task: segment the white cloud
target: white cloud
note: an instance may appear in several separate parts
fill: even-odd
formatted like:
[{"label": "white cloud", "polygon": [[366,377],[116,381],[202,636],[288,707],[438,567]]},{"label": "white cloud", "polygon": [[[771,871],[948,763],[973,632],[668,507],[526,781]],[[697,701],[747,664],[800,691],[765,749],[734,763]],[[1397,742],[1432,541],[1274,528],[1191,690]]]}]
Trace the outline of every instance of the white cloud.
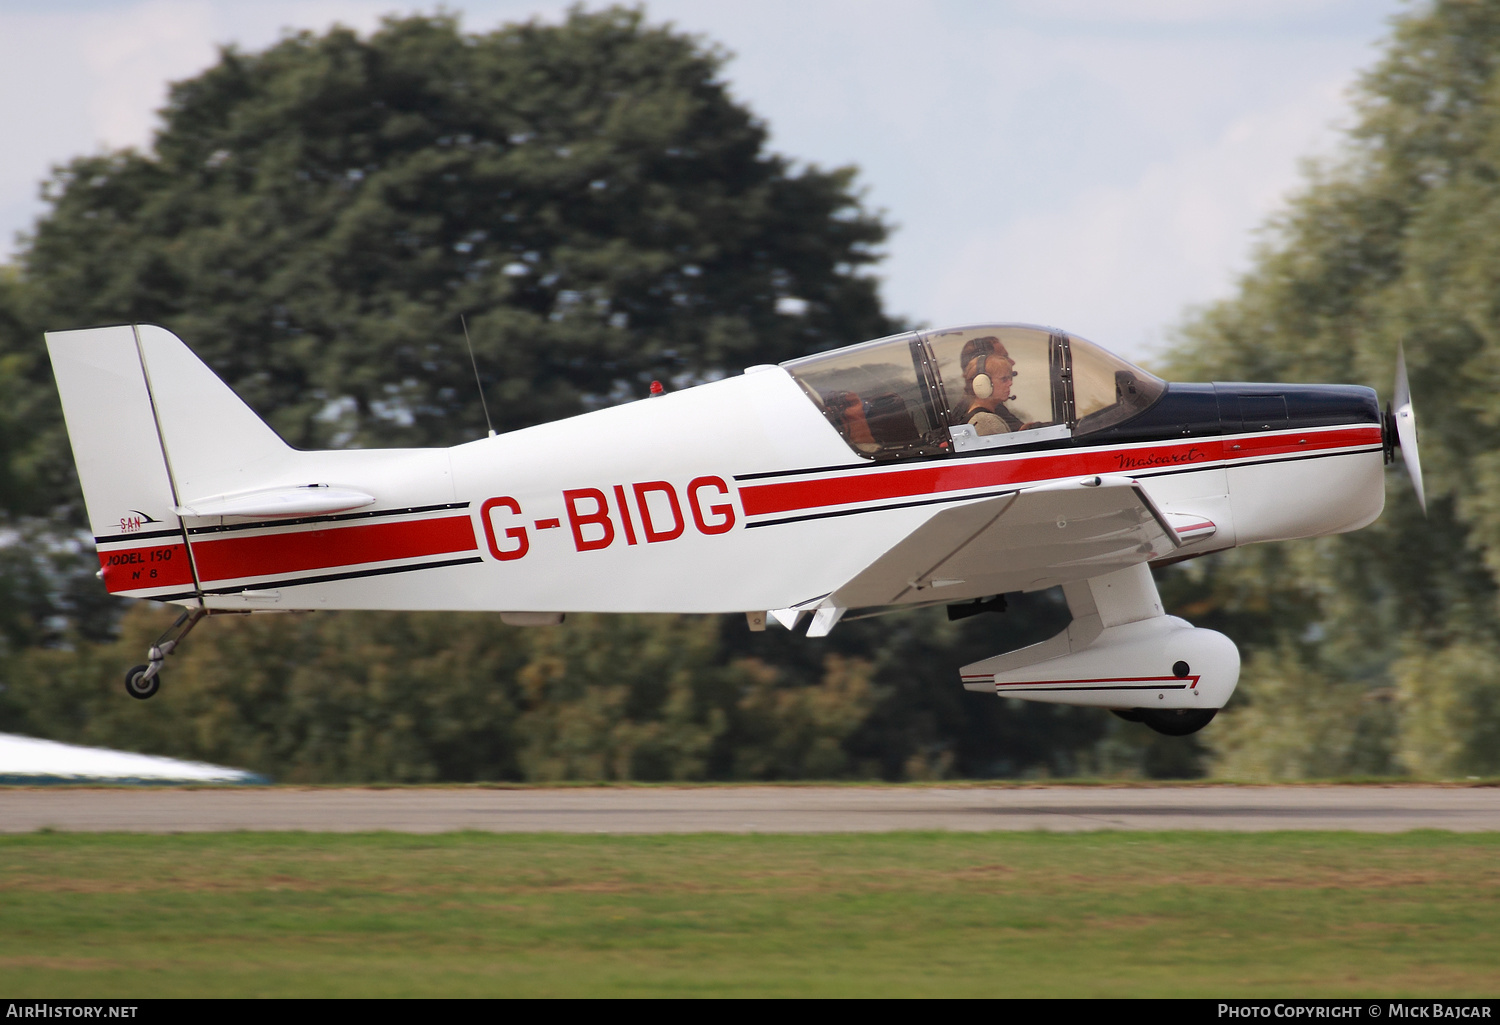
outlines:
[{"label": "white cloud", "polygon": [[166,102],[168,83],[193,76],[214,62],[219,43],[237,42],[244,48],[260,48],[276,40],[284,24],[322,29],[336,21],[367,30],[374,27],[383,5],[355,0],[234,4],[204,0],[139,0],[129,3],[97,4],[79,9],[0,11],[0,138],[7,142],[0,150],[0,256],[9,251],[12,232],[25,229],[43,209],[36,188],[54,164],[106,148],[148,147],[158,122],[156,111]]},{"label": "white cloud", "polygon": [[1015,13],[1036,17],[1094,25],[1105,23],[1153,26],[1237,23],[1283,23],[1289,20],[1303,20],[1336,12],[1349,6],[1346,0],[1012,0]]},{"label": "white cloud", "polygon": [[1324,81],[1279,107],[1241,116],[1206,145],[1186,148],[1150,166],[1132,183],[1084,189],[1064,207],[1017,217],[986,238],[972,237],[937,268],[940,280],[933,303],[939,322],[962,322],[996,317],[1063,326],[1125,353],[1148,355],[1166,323],[1181,315],[1183,307],[1225,296],[1237,275],[1247,269],[1254,231],[1301,182],[1299,158],[1328,150],[1335,136],[1327,126],[1344,108],[1341,83]]},{"label": "white cloud", "polygon": [[211,11],[206,4],[192,0],[149,0],[124,10],[79,19],[78,49],[82,70],[90,84],[87,103],[92,133],[99,144],[110,147],[146,147],[156,122],[155,110],[165,101],[165,82],[188,77],[214,60]]}]

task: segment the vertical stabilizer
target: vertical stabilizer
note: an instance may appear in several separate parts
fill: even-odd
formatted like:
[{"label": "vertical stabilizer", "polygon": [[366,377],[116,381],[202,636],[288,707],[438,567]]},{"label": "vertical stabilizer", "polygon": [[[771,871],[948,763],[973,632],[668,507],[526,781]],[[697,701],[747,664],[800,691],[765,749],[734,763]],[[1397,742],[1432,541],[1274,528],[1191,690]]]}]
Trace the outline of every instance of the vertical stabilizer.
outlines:
[{"label": "vertical stabilizer", "polygon": [[176,502],[133,327],[124,326],[48,333],[47,342],[92,531],[98,537],[129,531],[133,516],[141,519],[144,529],[176,528],[178,521],[173,511]]},{"label": "vertical stabilizer", "polygon": [[293,450],[173,333],[154,325],[139,325],[135,330],[169,472],[180,504],[205,496],[237,492],[257,485],[288,462]]},{"label": "vertical stabilizer", "polygon": [[149,598],[193,592],[195,587],[181,522],[174,511],[177,503],[133,326],[47,333],[47,342],[90,524],[99,548],[104,581],[111,592]]},{"label": "vertical stabilizer", "polygon": [[199,587],[178,510],[189,499],[235,491],[274,472],[293,455],[283,441],[174,335],[159,327],[140,325],[47,333],[47,341],[91,526],[99,551],[105,584],[112,593],[175,600],[193,597]]}]

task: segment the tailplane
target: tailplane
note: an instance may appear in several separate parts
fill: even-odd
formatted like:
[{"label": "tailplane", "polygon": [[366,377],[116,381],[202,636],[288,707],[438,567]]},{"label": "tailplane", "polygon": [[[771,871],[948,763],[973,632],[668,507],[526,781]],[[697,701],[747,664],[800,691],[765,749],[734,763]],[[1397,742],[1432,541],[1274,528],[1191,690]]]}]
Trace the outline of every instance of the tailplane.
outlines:
[{"label": "tailplane", "polygon": [[272,475],[293,456],[293,450],[174,335],[158,326],[122,326],[47,333],[47,342],[93,535],[98,543],[104,579],[111,593],[168,600],[191,598],[198,590],[180,517],[185,496],[217,496],[241,491]]}]

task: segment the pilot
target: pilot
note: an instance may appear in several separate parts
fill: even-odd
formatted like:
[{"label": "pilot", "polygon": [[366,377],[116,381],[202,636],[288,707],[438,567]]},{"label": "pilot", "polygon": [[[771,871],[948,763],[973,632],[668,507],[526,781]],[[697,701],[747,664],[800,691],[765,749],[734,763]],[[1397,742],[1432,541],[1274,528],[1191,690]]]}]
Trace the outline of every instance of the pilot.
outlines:
[{"label": "pilot", "polygon": [[961,350],[960,359],[964,380],[964,399],[958,412],[961,419],[973,427],[977,435],[992,435],[1022,430],[1035,425],[1026,425],[1002,404],[1012,400],[1012,382],[1017,375],[1014,362],[997,336],[984,336],[967,341]]}]

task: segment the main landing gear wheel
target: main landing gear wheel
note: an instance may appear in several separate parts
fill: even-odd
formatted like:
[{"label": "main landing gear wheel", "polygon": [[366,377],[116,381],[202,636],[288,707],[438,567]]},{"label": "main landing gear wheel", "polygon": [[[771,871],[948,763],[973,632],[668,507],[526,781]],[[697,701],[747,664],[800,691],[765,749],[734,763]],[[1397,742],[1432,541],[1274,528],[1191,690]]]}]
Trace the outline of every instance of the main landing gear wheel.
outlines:
[{"label": "main landing gear wheel", "polygon": [[133,667],[128,671],[125,677],[125,690],[131,697],[141,700],[149,699],[156,694],[160,686],[160,673],[146,675],[152,666],[144,664]]},{"label": "main landing gear wheel", "polygon": [[1143,709],[1138,711],[1140,716],[1139,720],[1153,730],[1164,735],[1176,737],[1186,736],[1195,733],[1211,722],[1217,713],[1217,709]]}]

